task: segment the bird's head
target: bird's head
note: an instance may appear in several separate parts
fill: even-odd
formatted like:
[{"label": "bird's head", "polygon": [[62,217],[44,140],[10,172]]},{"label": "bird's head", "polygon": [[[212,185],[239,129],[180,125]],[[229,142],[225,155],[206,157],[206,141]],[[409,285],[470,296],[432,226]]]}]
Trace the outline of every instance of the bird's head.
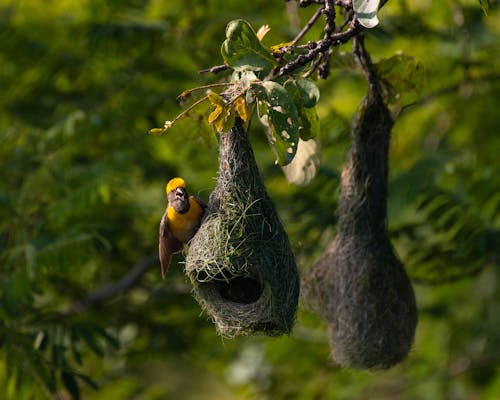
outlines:
[{"label": "bird's head", "polygon": [[186,188],[186,184],[184,180],[184,179],[177,177],[172,179],[167,183],[166,190],[167,195],[172,191],[173,191],[179,188]]},{"label": "bird's head", "polygon": [[168,183],[166,189],[167,198],[170,206],[172,206],[177,212],[182,213],[186,212],[189,208],[189,197],[187,192],[186,187],[185,181],[181,178],[172,178]]}]

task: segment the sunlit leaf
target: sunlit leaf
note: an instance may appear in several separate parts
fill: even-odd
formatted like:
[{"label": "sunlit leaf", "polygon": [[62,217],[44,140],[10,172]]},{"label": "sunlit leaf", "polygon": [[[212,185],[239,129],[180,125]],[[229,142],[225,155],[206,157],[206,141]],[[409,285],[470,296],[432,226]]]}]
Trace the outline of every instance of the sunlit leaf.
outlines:
[{"label": "sunlit leaf", "polygon": [[269,70],[276,66],[277,64],[270,51],[265,48],[261,43],[259,39],[249,23],[243,20],[234,20],[229,23],[226,29],[226,40],[222,43],[221,52],[225,62],[232,68],[236,70],[252,70],[256,71]]},{"label": "sunlit leaf", "polygon": [[242,120],[245,122],[250,118],[251,109],[247,104],[244,96],[240,96],[234,100],[234,108]]},{"label": "sunlit leaf", "polygon": [[359,21],[361,25],[367,28],[372,28],[378,25],[379,21],[377,15],[378,7],[381,0],[353,0],[353,6],[355,13],[356,17]]},{"label": "sunlit leaf", "polygon": [[210,114],[208,118],[208,122],[209,124],[213,124],[221,115],[224,109],[224,107],[222,106],[216,106],[215,110],[213,110]]},{"label": "sunlit leaf", "polygon": [[226,104],[226,103],[222,97],[218,94],[214,92],[210,92],[207,96],[209,101],[214,105],[219,106],[225,106]]},{"label": "sunlit leaf", "polygon": [[228,108],[225,113],[214,122],[214,125],[217,131],[217,132],[222,133],[228,132],[234,125],[235,120],[235,116],[233,112],[232,113],[230,108]]},{"label": "sunlit leaf", "polygon": [[165,129],[163,128],[153,128],[148,131],[149,136],[150,135],[157,136],[163,135],[165,133]]},{"label": "sunlit leaf", "polygon": [[293,43],[293,41],[288,41],[290,42],[286,42],[280,43],[276,45],[271,46],[271,50],[273,54],[281,55],[283,53],[282,49],[286,48],[292,45]]},{"label": "sunlit leaf", "polygon": [[208,118],[208,123],[214,126],[219,133],[225,132],[231,128],[234,122],[234,115],[231,111],[231,106],[225,102],[225,101],[219,94],[212,92],[208,94],[208,98],[211,103],[217,107],[211,112]]},{"label": "sunlit leaf", "polygon": [[270,26],[266,24],[267,25],[264,25],[260,26],[256,34],[256,35],[260,41],[262,41],[266,34],[271,30]]}]

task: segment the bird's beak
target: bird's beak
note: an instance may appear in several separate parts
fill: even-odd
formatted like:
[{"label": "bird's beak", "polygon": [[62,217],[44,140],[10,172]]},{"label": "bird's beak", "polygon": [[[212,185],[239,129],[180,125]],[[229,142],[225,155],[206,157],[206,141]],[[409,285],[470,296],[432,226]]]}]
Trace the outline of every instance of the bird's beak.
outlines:
[{"label": "bird's beak", "polygon": [[181,188],[177,188],[176,190],[175,188],[175,193],[176,197],[180,198],[184,198],[185,197],[185,193],[183,189]]}]

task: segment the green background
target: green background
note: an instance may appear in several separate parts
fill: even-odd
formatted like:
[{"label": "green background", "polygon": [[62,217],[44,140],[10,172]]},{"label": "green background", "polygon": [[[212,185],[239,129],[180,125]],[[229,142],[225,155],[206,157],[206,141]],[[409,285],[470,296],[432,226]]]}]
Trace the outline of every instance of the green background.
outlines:
[{"label": "green background", "polygon": [[[149,261],[156,254],[158,225],[166,204],[164,185],[173,176],[185,177],[190,192],[207,200],[217,174],[217,141],[204,120],[186,119],[160,137],[146,135],[148,130],[174,118],[183,108],[174,100],[181,91],[225,77],[199,74],[199,70],[223,63],[219,52],[227,22],[244,17],[256,29],[264,23],[272,26],[263,43],[271,45],[291,40],[315,10],[297,8],[294,2],[215,0],[195,1],[1,0],[0,13],[0,399],[64,398],[79,387],[83,399],[497,399],[500,392],[500,147],[499,132],[500,88],[500,19],[496,2],[491,2],[487,17],[477,1],[391,1],[379,12],[380,26],[366,32],[367,47],[375,62],[399,53],[414,57],[425,66],[425,77],[416,90],[403,90],[396,106],[404,105],[393,131],[389,196],[389,223],[391,238],[414,283],[420,316],[413,348],[406,361],[388,371],[366,372],[343,369],[331,364],[326,326],[300,307],[295,331],[288,337],[222,339],[192,297],[183,271],[182,256],[175,258],[166,281],[162,281],[158,263]],[[251,138],[263,177],[288,233],[300,270],[309,269],[335,235],[339,174],[349,143],[349,124],[366,89],[363,78],[341,54],[336,54],[329,79],[317,82],[322,95],[317,106],[321,124],[322,164],[315,181],[303,189],[287,183],[256,119],[252,122]],[[121,277],[143,261],[151,267],[132,288],[79,311],[72,306],[79,300]],[[321,23],[306,38],[316,40],[321,33]],[[351,52],[350,43],[339,50]]]}]

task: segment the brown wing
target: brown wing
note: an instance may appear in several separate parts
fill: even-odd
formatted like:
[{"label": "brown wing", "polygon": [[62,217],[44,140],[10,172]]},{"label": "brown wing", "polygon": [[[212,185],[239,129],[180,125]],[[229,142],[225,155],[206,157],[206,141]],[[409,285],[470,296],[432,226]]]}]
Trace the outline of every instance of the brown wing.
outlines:
[{"label": "brown wing", "polygon": [[160,263],[161,267],[162,279],[165,279],[171,260],[173,254],[178,252],[182,250],[183,244],[175,238],[174,238],[168,228],[167,217],[167,212],[165,212],[161,220],[159,231],[159,255]]},{"label": "brown wing", "polygon": [[192,198],[196,200],[196,201],[201,207],[203,211],[203,212],[202,216],[200,220],[202,220],[206,211],[208,207],[207,203],[206,203],[202,200],[196,196],[191,196]]},{"label": "brown wing", "polygon": [[191,195],[190,197],[194,199],[202,208],[204,211],[207,207],[207,205],[203,200],[196,196]]}]

